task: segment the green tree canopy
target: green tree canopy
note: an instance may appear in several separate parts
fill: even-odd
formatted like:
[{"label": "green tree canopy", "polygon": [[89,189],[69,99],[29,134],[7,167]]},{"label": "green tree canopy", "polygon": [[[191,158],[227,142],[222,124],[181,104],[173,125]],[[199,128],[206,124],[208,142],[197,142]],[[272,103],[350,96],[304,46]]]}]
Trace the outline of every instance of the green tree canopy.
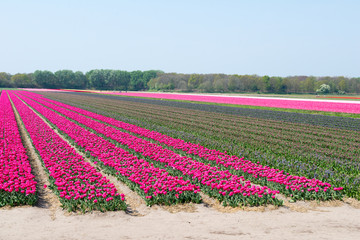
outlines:
[{"label": "green tree canopy", "polygon": [[60,84],[59,84],[57,79],[55,75],[51,72],[46,70],[44,71],[38,70],[33,73],[32,77],[35,84],[40,87],[53,89],[58,88],[59,88]]},{"label": "green tree canopy", "polygon": [[74,88],[74,87],[76,80],[74,72],[70,70],[60,70],[56,72],[55,71],[55,75],[57,79],[59,88]]},{"label": "green tree canopy", "polygon": [[12,87],[11,80],[11,75],[7,73],[3,72],[0,72],[0,87]]},{"label": "green tree canopy", "polygon": [[30,74],[21,74],[20,73],[13,75],[11,78],[11,82],[12,82],[14,86],[22,88],[29,88],[34,86],[33,81],[32,83],[32,78]]}]

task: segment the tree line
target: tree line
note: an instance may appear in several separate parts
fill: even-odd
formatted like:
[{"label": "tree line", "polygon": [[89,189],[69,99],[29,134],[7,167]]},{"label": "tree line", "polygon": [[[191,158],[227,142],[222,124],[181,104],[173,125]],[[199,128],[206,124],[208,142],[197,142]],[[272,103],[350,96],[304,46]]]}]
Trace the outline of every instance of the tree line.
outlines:
[{"label": "tree line", "polygon": [[148,89],[147,85],[150,79],[156,78],[159,71],[155,70],[143,71],[133,71],[131,72],[118,70],[96,69],[85,73],[85,74],[79,71],[74,72],[70,70],[60,70],[55,72],[38,70],[33,73],[20,73],[13,75],[4,72],[0,72],[0,87],[38,88],[63,89],[87,89],[110,90],[131,90],[135,91]]},{"label": "tree line", "polygon": [[285,94],[298,93],[314,93],[319,92],[320,86],[324,85],[324,84],[329,86],[328,93],[340,94],[351,93],[360,93],[360,78],[347,78],[342,76],[336,77],[293,76],[285,77],[272,76],[244,75],[208,74],[189,74],[167,73],[158,73],[156,78],[151,79],[148,84],[149,90],[160,90],[164,91],[168,90],[187,91],[210,92],[244,92],[267,93]]},{"label": "tree line", "polygon": [[74,72],[70,70],[60,70],[55,72],[38,70],[33,73],[20,73],[13,75],[4,72],[0,72],[0,87],[40,88],[86,89],[111,90],[131,90],[135,91],[140,90],[169,91],[200,92],[248,92],[285,94],[298,93],[309,93],[324,92],[322,86],[326,86],[326,92],[336,94],[355,93],[360,95],[360,78],[349,78],[341,76],[335,77],[293,76],[285,77],[249,75],[205,74],[195,74],[165,73],[159,70],[139,71],[131,71],[95,69],[87,72],[85,74],[79,71]]}]

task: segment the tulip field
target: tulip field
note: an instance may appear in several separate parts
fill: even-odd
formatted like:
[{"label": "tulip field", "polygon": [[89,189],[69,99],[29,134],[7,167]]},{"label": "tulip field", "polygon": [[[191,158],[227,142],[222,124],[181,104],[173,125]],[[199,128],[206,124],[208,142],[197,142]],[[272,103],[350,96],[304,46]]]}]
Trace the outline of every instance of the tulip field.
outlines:
[{"label": "tulip field", "polygon": [[[183,203],[201,203],[203,194],[217,200],[225,206],[282,206],[284,198],[292,201],[305,200],[325,201],[339,199],[345,196],[360,199],[360,147],[360,139],[356,119],[348,121],[330,117],[314,118],[305,114],[285,113],[264,111],[244,109],[247,113],[232,112],[228,107],[189,106],[180,102],[164,103],[160,100],[154,100],[76,92],[35,92],[19,90],[2,90],[0,100],[0,141],[3,146],[0,157],[0,206],[33,205],[37,202],[37,189],[47,187],[57,196],[64,209],[84,212],[96,210],[104,211],[127,210],[126,196],[115,187],[114,180],[123,183],[144,200],[148,206],[156,205],[171,205]],[[50,186],[40,186],[35,180],[36,173],[32,168],[21,139],[29,138],[50,182]],[[21,136],[19,129],[21,124],[26,130],[26,136]],[[305,119],[302,123],[290,119]]]}]

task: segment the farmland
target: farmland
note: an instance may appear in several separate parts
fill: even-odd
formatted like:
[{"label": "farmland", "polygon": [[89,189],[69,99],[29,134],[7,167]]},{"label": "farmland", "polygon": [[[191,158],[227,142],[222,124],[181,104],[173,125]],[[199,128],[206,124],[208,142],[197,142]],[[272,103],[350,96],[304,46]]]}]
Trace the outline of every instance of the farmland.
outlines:
[{"label": "farmland", "polygon": [[[138,203],[147,209],[185,209],[205,205],[221,211],[261,210],[272,211],[315,202],[320,205],[330,203],[357,205],[360,198],[359,128],[360,119],[235,107],[130,97],[124,96],[62,91],[55,92],[47,91],[36,92],[16,90],[3,90],[0,97],[2,146],[0,185],[0,206],[38,205],[38,201],[45,197],[41,193],[44,189],[57,199],[59,208],[74,214],[113,211],[118,211],[137,215],[142,211]],[[36,182],[35,176],[39,176],[28,158],[32,158],[24,145],[25,139],[29,140],[45,173],[46,185]],[[318,102],[312,105],[317,110],[336,108],[340,111],[357,114],[352,104],[344,106],[340,103],[327,106]],[[269,101],[269,106],[278,107],[276,102]],[[25,134],[20,133],[19,127],[25,128]]]},{"label": "farmland", "polygon": [[[359,120],[352,118],[348,124],[340,125],[343,120],[346,124],[347,118],[330,117],[324,116],[314,119],[312,115],[296,114],[272,114],[255,111],[256,118],[244,116],[239,117],[238,113],[228,114],[229,108],[224,108],[225,113],[221,113],[222,108],[218,108],[217,112],[211,111],[209,107],[195,106],[190,110],[184,105],[172,102],[173,106],[168,105],[159,105],[152,102],[137,100],[94,95],[93,97],[74,94],[56,94],[58,99],[63,96],[62,100],[74,103],[86,109],[123,121],[155,131],[209,148],[250,159],[254,162],[280,169],[297,175],[301,175],[311,178],[318,178],[323,181],[342,186],[346,194],[351,197],[359,198],[359,174],[360,166],[357,160],[359,156],[359,137],[358,132],[350,129],[359,129]],[[305,124],[292,122],[291,119],[304,119]]]}]

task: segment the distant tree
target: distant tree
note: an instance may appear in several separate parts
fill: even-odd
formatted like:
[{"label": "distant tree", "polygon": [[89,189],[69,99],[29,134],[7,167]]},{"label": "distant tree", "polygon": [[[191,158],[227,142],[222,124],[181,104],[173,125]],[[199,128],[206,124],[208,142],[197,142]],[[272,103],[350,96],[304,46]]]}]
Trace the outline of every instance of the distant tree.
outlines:
[{"label": "distant tree", "polygon": [[236,75],[231,75],[229,78],[228,83],[228,87],[227,87],[229,91],[233,92],[237,91],[242,90],[240,85],[242,84],[241,79]]},{"label": "distant tree", "polygon": [[268,82],[267,89],[268,92],[277,93],[277,94],[284,93],[286,89],[284,84],[283,83],[283,79],[280,77],[271,77]]},{"label": "distant tree", "polygon": [[0,72],[0,87],[12,87],[11,78],[11,74],[3,72]]},{"label": "distant tree", "polygon": [[101,70],[95,69],[97,70],[92,70],[86,73],[86,77],[88,78],[89,82],[89,86],[90,88],[99,89],[104,89],[105,87],[105,76],[103,70]]},{"label": "distant tree", "polygon": [[309,93],[313,93],[315,89],[315,82],[316,78],[311,76],[309,78],[308,76],[304,82],[303,87],[304,85],[304,91],[302,92]]},{"label": "distant tree", "polygon": [[318,93],[321,94],[326,94],[330,92],[330,86],[326,84],[323,84],[319,86],[321,87],[315,91]]},{"label": "distant tree", "polygon": [[270,83],[270,77],[266,75],[262,77],[262,85],[261,90],[264,92],[270,92],[272,91]]},{"label": "distant tree", "polygon": [[249,79],[250,84],[248,90],[249,91],[256,92],[262,89],[262,87],[263,83],[262,78],[261,78],[257,76],[250,76]]},{"label": "distant tree", "polygon": [[102,75],[103,75],[104,82],[104,86],[100,89],[108,90],[112,90],[114,89],[112,83],[111,75],[114,70],[106,69],[102,69],[104,70],[100,70]]},{"label": "distant tree", "polygon": [[238,91],[242,92],[249,91],[251,90],[249,90],[250,82],[251,82],[253,77],[257,77],[255,76],[243,75],[234,75],[235,77],[239,79],[238,82]]},{"label": "distant tree", "polygon": [[130,90],[135,90],[135,91],[144,89],[145,87],[143,79],[143,72],[141,71],[134,71],[130,73]]},{"label": "distant tree", "polygon": [[157,77],[158,73],[162,73],[156,70],[150,70],[148,71],[144,71],[143,74],[143,83],[146,89],[147,85],[147,83],[152,79]]},{"label": "distant tree", "polygon": [[75,77],[75,81],[74,83],[70,83],[73,87],[75,89],[84,89],[86,88],[88,84],[88,80],[84,74],[80,71],[78,71],[74,73]]},{"label": "distant tree", "polygon": [[52,72],[48,71],[42,71],[38,70],[34,72],[32,76],[33,80],[38,87],[44,88],[48,88],[52,89],[60,87],[59,86],[58,81],[56,77]]},{"label": "distant tree", "polygon": [[227,86],[228,79],[226,75],[224,74],[217,74],[214,79],[213,87],[216,93],[217,92],[226,92],[228,91]]},{"label": "distant tree", "polygon": [[319,77],[317,80],[316,85],[315,83],[316,89],[320,89],[320,86],[323,84],[329,85],[329,86],[331,90],[335,90],[336,89],[336,85],[338,85],[334,82],[334,78],[333,78],[329,76],[324,76],[326,77]]},{"label": "distant tree", "polygon": [[96,89],[122,90],[136,90],[134,91],[148,89],[148,83],[151,79],[156,78],[158,71],[153,70],[147,71],[141,72],[143,71],[136,71],[130,72],[118,70],[100,69],[102,70],[92,70],[86,73],[86,77],[88,80],[88,87]]},{"label": "distant tree", "polygon": [[290,77],[285,77],[283,80],[283,84],[285,85],[286,93],[300,93],[301,87],[301,81],[302,81],[307,77],[301,76],[294,76]]},{"label": "distant tree", "polygon": [[30,74],[21,74],[20,73],[13,75],[11,78],[12,85],[17,87],[24,88],[28,88],[33,87],[32,79],[31,78]]},{"label": "distant tree", "polygon": [[203,76],[199,74],[191,74],[189,79],[188,80],[188,88],[190,89],[194,89],[198,88],[198,87],[203,81]]},{"label": "distant tree", "polygon": [[57,84],[59,87],[60,88],[68,88],[70,89],[75,88],[76,80],[76,78],[74,72],[70,70],[59,70],[54,73],[57,79]]},{"label": "distant tree", "polygon": [[190,78],[190,74],[177,74],[175,77],[171,76],[169,76],[169,78],[174,80],[175,89],[177,89],[183,91],[188,91],[188,79]]},{"label": "distant tree", "polygon": [[110,73],[110,80],[112,88],[112,89],[117,90],[128,90],[131,77],[130,73],[126,71],[114,70]]},{"label": "distant tree", "polygon": [[360,93],[360,77],[358,78],[353,78],[349,79],[348,84],[348,90],[349,88],[348,92],[356,93]]},{"label": "distant tree", "polygon": [[204,81],[199,85],[198,90],[199,88],[201,92],[214,92],[214,88],[213,83],[209,80],[205,81]]},{"label": "distant tree", "polygon": [[345,78],[343,78],[339,81],[338,86],[339,87],[337,87],[339,91],[346,92],[348,91],[348,81],[345,80]]}]

